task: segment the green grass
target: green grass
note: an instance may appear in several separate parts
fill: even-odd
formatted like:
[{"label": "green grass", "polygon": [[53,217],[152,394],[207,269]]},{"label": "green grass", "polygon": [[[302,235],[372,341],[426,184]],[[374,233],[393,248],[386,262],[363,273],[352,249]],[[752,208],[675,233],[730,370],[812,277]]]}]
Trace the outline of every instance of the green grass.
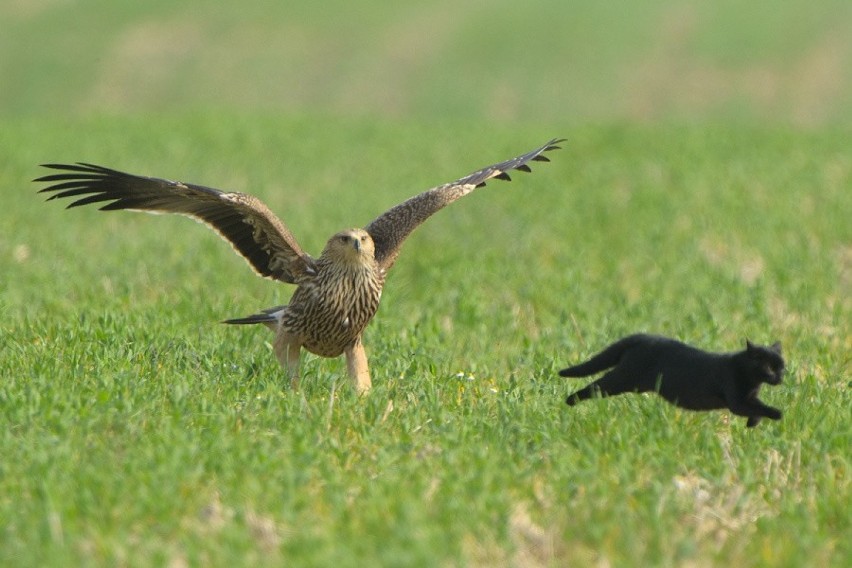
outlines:
[{"label": "green grass", "polygon": [[[852,161],[845,132],[720,127],[589,127],[564,131],[512,125],[456,129],[453,121],[431,123],[202,113],[171,117],[11,121],[0,134],[5,209],[0,247],[3,318],[0,359],[0,563],[20,566],[83,565],[632,565],[843,566],[850,561],[849,292]],[[361,400],[350,391],[342,361],[306,357],[303,393],[290,392],[273,357],[266,330],[223,327],[217,321],[287,300],[289,289],[257,278],[212,232],[185,219],[82,209],[70,211],[35,194],[36,163],[79,159],[256,193],[284,218],[307,249],[317,254],[327,235],[344,226],[359,225],[417,191],[535,146],[555,134],[570,138],[552,160],[508,184],[494,183],[441,212],[412,235],[389,279],[382,306],[365,336],[376,388]],[[566,408],[562,398],[582,382],[561,380],[554,373],[626,332],[661,332],[712,350],[738,350],[745,336],[759,342],[782,340],[790,370],[785,384],[765,391],[764,399],[785,411],[784,419],[750,430],[726,412],[688,413],[652,397],[627,397]]]}]

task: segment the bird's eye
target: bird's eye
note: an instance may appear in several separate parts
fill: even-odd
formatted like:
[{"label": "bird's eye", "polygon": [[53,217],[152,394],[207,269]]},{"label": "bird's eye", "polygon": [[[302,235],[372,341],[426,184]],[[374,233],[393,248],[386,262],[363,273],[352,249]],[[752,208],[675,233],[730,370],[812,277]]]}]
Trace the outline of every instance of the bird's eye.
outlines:
[{"label": "bird's eye", "polygon": [[348,236],[344,235],[342,236],[340,236],[340,241],[344,243],[348,242],[349,238]]},{"label": "bird's eye", "polygon": [[361,236],[361,241],[364,242],[366,242],[367,238],[366,234]]}]

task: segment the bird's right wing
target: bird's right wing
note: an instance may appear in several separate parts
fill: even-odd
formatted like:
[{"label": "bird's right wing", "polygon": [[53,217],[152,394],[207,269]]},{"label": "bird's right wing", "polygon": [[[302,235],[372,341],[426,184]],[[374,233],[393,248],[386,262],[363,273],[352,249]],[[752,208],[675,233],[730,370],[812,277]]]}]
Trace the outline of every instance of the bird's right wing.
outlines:
[{"label": "bird's right wing", "polygon": [[63,172],[40,177],[33,181],[53,183],[39,192],[52,194],[48,200],[59,198],[77,198],[67,208],[94,203],[107,202],[100,210],[129,209],[156,213],[171,212],[191,217],[208,225],[230,243],[238,253],[242,255],[259,275],[294,284],[299,276],[314,271],[314,260],[303,251],[287,227],[258,199],[248,194],[220,191],[212,188],[152,177],[138,176],[91,164],[79,163],[74,165],[66,164],[43,164],[48,168]]},{"label": "bird's right wing", "polygon": [[372,221],[365,229],[371,236],[375,244],[375,256],[380,268],[388,270],[396,260],[403,242],[408,235],[434,213],[477,188],[484,186],[488,180],[495,179],[511,181],[508,172],[514,169],[526,172],[531,171],[528,161],[551,161],[543,153],[560,148],[557,144],[565,139],[552,139],[543,146],[514,158],[483,168],[452,182],[431,189],[421,193],[388,210]]}]

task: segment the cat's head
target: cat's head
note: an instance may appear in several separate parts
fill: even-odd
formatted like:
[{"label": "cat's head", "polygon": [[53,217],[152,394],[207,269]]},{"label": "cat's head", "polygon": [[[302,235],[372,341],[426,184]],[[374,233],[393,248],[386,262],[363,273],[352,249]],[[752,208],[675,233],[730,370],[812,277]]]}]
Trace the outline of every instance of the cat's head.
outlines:
[{"label": "cat's head", "polygon": [[753,344],[748,340],[746,340],[746,354],[752,377],[759,382],[763,382],[774,385],[780,384],[782,380],[785,368],[785,364],[781,352],[781,345],[779,341],[770,346],[764,346]]}]

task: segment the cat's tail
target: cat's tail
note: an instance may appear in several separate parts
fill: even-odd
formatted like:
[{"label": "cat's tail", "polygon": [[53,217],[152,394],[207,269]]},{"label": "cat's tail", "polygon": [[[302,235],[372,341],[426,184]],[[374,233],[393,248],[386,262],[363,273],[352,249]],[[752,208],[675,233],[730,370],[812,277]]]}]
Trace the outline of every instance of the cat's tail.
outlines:
[{"label": "cat's tail", "polygon": [[558,374],[563,377],[583,377],[595,374],[610,368],[618,364],[625,351],[638,344],[642,341],[643,335],[632,335],[621,339],[607,347],[587,361],[571,367],[560,370]]}]

